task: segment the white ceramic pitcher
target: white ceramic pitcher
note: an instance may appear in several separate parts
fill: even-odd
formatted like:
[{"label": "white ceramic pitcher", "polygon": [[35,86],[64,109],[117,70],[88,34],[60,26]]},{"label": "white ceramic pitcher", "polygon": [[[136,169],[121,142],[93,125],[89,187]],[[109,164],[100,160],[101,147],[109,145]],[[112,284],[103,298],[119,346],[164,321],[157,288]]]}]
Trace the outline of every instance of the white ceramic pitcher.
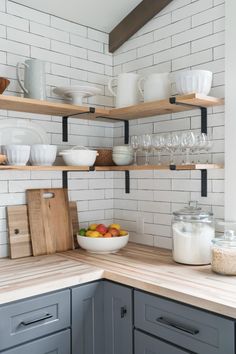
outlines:
[{"label": "white ceramic pitcher", "polygon": [[[137,104],[139,99],[138,88],[138,80],[140,76],[138,74],[132,73],[121,73],[123,74],[119,74],[117,78],[113,78],[109,80],[108,84],[108,88],[112,95],[116,97],[116,107],[119,108],[133,105]],[[114,92],[113,87],[114,80],[115,81],[117,81],[117,92]]]},{"label": "white ceramic pitcher", "polygon": [[[144,102],[159,100],[165,99],[171,96],[171,86],[169,78],[169,73],[154,73],[152,74],[151,74],[146,77],[142,77],[138,82],[138,87],[141,94],[144,98]],[[142,90],[142,86],[143,84],[144,88]]]},{"label": "white ceramic pitcher", "polygon": [[[23,62],[19,62],[17,65],[17,78],[20,86],[24,92],[24,97],[36,99],[45,100],[46,98],[46,90],[45,67],[45,62],[37,59],[30,59]],[[21,68],[24,67],[24,83],[22,83],[22,81],[20,77],[20,68]]]}]

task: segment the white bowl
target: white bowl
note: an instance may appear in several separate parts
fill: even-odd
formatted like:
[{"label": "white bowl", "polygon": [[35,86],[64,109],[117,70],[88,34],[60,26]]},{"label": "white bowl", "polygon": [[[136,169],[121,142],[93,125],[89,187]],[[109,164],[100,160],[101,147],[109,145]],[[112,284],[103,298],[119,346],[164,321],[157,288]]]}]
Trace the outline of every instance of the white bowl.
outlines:
[{"label": "white bowl", "polygon": [[36,144],[31,146],[30,159],[30,161],[32,165],[45,166],[52,166],[55,161],[56,157],[57,150],[57,146],[53,145]]},{"label": "white bowl", "polygon": [[130,165],[133,161],[133,155],[129,154],[123,154],[113,153],[112,156],[113,162],[117,165],[125,166],[126,165]]},{"label": "white bowl", "polygon": [[62,156],[65,163],[70,166],[93,166],[98,155],[98,152],[95,150],[90,150],[84,147],[76,146],[74,148],[60,152],[59,155]]},{"label": "white bowl", "polygon": [[26,165],[29,159],[30,155],[30,146],[28,145],[4,145],[3,144],[2,149],[3,154],[7,156],[7,160],[9,165],[23,166]]},{"label": "white bowl", "polygon": [[120,249],[126,246],[128,242],[129,238],[129,233],[128,235],[109,238],[105,238],[101,237],[95,238],[77,235],[78,244],[84,249],[92,253],[98,253],[102,254],[113,253],[117,252]]},{"label": "white bowl", "polygon": [[177,73],[175,78],[176,84],[176,86],[178,94],[186,94],[195,93],[204,95],[208,95],[211,89],[212,81],[212,72],[204,70],[187,70],[189,71],[185,71]]},{"label": "white bowl", "polygon": [[127,145],[123,145],[121,146],[114,146],[113,149],[113,153],[126,153],[133,154],[133,148],[131,146]]}]

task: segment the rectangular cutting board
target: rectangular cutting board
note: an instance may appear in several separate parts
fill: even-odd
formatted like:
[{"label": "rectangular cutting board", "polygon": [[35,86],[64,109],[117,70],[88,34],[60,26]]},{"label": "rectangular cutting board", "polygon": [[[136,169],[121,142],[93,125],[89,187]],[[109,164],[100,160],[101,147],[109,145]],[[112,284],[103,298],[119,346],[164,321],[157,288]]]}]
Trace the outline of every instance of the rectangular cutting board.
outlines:
[{"label": "rectangular cutting board", "polygon": [[33,254],[34,256],[46,254],[51,254],[56,252],[60,252],[73,249],[73,242],[72,223],[70,217],[68,195],[67,189],[57,188],[52,188],[48,189],[34,189],[26,191],[28,207],[29,221]]},{"label": "rectangular cutting board", "polygon": [[[19,205],[17,206],[8,206],[7,210],[8,230],[10,247],[10,258],[14,259],[31,256],[33,255],[32,250],[31,238],[30,234],[28,214],[28,205]],[[71,201],[73,202],[69,202],[69,207],[71,222],[72,222],[74,241],[75,246],[77,249],[77,240],[76,236],[79,229],[79,223],[78,219],[77,206],[76,202]]]}]

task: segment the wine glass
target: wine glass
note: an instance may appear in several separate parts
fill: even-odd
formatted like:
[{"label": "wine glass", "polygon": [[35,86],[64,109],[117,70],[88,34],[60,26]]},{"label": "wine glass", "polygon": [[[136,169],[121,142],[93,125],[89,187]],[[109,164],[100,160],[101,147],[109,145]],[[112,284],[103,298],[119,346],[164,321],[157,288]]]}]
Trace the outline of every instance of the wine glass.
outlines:
[{"label": "wine glass", "polygon": [[185,163],[183,160],[183,164],[187,164],[185,165],[191,164],[190,159],[190,150],[194,145],[196,141],[196,139],[194,134],[192,131],[183,132],[183,133],[181,137],[180,145],[183,151],[184,149],[185,151],[186,156],[185,159]]},{"label": "wine glass", "polygon": [[[204,152],[205,150],[207,154],[212,148],[213,146],[213,141],[210,134],[206,135],[208,134],[203,134],[205,135],[205,139]],[[209,163],[209,161],[207,157],[206,163]]]},{"label": "wine glass", "polygon": [[165,142],[167,151],[170,153],[170,165],[174,165],[174,154],[179,148],[180,143],[180,139],[178,133],[167,133],[165,137]]},{"label": "wine glass", "polygon": [[141,136],[133,135],[135,136],[131,136],[131,142],[130,142],[132,147],[134,151],[134,165],[137,166],[137,153],[141,146],[140,137]]},{"label": "wine glass", "polygon": [[162,152],[165,145],[164,142],[165,144],[164,140],[163,135],[159,134],[157,134],[152,137],[152,143],[153,149],[157,151],[158,157],[158,165],[161,165],[161,152]]},{"label": "wine glass", "polygon": [[151,135],[149,134],[143,134],[141,137],[141,145],[142,149],[145,153],[145,165],[149,165],[149,154],[152,148],[152,142]]}]

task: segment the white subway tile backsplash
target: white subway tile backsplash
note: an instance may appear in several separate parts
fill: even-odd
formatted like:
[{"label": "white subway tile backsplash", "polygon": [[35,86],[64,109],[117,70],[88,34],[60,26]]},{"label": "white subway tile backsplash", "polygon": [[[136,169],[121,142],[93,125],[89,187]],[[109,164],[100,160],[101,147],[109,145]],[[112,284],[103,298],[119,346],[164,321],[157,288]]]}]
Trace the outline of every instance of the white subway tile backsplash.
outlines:
[{"label": "white subway tile backsplash", "polygon": [[87,57],[87,49],[75,46],[61,42],[53,40],[51,42],[51,50],[57,52],[72,56],[81,58],[86,59]]},{"label": "white subway tile backsplash", "polygon": [[74,23],[71,22],[57,17],[51,16],[51,27],[56,28],[60,30],[63,29],[63,31],[76,34],[80,36],[86,37],[87,35],[87,28],[84,26]]},{"label": "white subway tile backsplash", "polygon": [[100,74],[104,74],[105,72],[105,67],[103,64],[97,63],[90,61],[78,58],[71,57],[71,66],[76,68],[79,69],[91,72],[99,73]]},{"label": "white subway tile backsplash", "polygon": [[172,22],[174,22],[184,18],[189,17],[208,9],[212,7],[213,5],[213,0],[207,0],[201,1],[203,0],[199,0],[192,2],[192,3],[180,8],[175,10],[172,14]]},{"label": "white subway tile backsplash", "polygon": [[158,29],[154,31],[154,40],[157,41],[167,37],[169,37],[177,34],[183,32],[183,33],[191,28],[191,20],[190,18],[186,18],[186,19],[173,23],[168,26]]},{"label": "white subway tile backsplash", "polygon": [[107,44],[108,44],[109,40],[109,38],[108,34],[91,28],[88,28],[88,38],[92,39],[93,40]]},{"label": "white subway tile backsplash", "polygon": [[145,46],[143,46],[137,49],[137,56],[140,57],[144,57],[148,55],[157,53],[165,50],[171,47],[171,38],[169,37],[164,39],[163,39],[149,44]]},{"label": "white subway tile backsplash", "polygon": [[38,35],[43,36],[47,38],[57,40],[68,43],[69,41],[69,33],[66,32],[62,30],[57,29],[44,25],[34,22],[30,22],[30,32]]},{"label": "white subway tile backsplash", "polygon": [[2,51],[4,51],[8,52],[25,56],[29,56],[30,50],[29,45],[15,42],[10,40],[0,38],[0,47]]},{"label": "white subway tile backsplash", "polygon": [[225,40],[225,36],[224,32],[220,32],[215,34],[193,41],[191,45],[192,52],[199,52],[204,50],[210,48],[216,47],[224,44]]},{"label": "white subway tile backsplash", "polygon": [[211,22],[206,24],[202,25],[185,31],[172,36],[172,45],[174,46],[178,46],[184,43],[193,41],[194,40],[204,37],[208,36],[213,33],[211,32],[213,31]]},{"label": "white subway tile backsplash", "polygon": [[88,60],[94,62],[100,63],[106,65],[112,66],[113,63],[112,56],[109,56],[101,53],[97,53],[90,50],[88,52]]},{"label": "white subway tile backsplash", "polygon": [[192,16],[192,25],[193,27],[198,26],[202,24],[207,23],[211,21],[216,20],[220,18],[223,18],[225,14],[224,4],[221,4],[221,5],[213,7],[203,12],[197,13],[197,14]]},{"label": "white subway tile backsplash", "polygon": [[33,22],[41,23],[49,26],[50,24],[50,15],[47,14],[33,9],[16,3],[15,2],[7,1],[7,12],[11,14],[17,16],[15,17],[20,17],[24,19],[27,19]]},{"label": "white subway tile backsplash", "polygon": [[176,58],[183,57],[190,54],[190,48],[191,50],[190,43],[186,43],[188,44],[185,44],[175,47],[162,51],[157,54],[154,55],[154,64],[158,64],[164,62],[168,62],[172,57],[172,60]]},{"label": "white subway tile backsplash", "polygon": [[104,52],[104,44],[100,42],[92,40],[93,39],[85,38],[80,36],[74,35],[76,34],[71,34],[70,37],[70,42],[71,44],[79,47],[88,49],[102,53]]},{"label": "white subway tile backsplash", "polygon": [[44,49],[33,47],[31,47],[31,54],[32,58],[40,59],[45,61],[69,66],[70,64],[70,56],[66,54],[56,53],[58,52],[51,51]]},{"label": "white subway tile backsplash", "polygon": [[175,71],[186,68],[192,67],[196,65],[198,65],[202,63],[207,63],[213,59],[212,49],[208,49],[206,50],[189,55],[179,58],[173,60],[172,63],[172,70]]}]

